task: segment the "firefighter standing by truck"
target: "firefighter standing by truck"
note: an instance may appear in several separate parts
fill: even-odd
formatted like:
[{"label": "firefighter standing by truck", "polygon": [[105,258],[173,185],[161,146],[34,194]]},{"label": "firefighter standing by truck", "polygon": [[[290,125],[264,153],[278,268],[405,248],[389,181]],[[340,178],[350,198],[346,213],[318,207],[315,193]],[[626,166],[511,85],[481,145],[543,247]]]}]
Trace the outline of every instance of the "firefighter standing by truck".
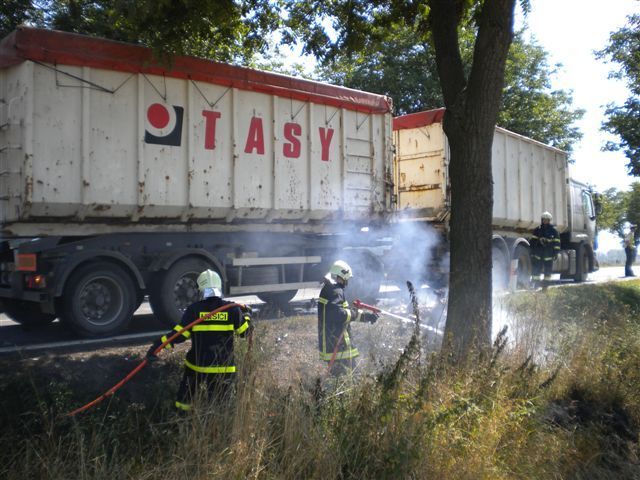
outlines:
[{"label": "firefighter standing by truck", "polygon": [[[186,356],[184,374],[179,388],[175,405],[180,410],[185,411],[189,410],[200,389],[204,389],[210,401],[219,402],[225,399],[229,394],[234,382],[236,370],[234,359],[234,335],[243,337],[251,333],[251,311],[249,307],[234,307],[217,313],[210,318],[206,318],[212,311],[231,303],[222,299],[222,284],[220,276],[214,271],[206,270],[199,275],[197,283],[203,299],[190,305],[185,311],[178,325],[170,332],[153,343],[146,356],[150,360],[156,359],[154,351],[176,331],[182,334],[164,348],[172,349],[174,345],[191,339],[192,345]],[[191,331],[185,330],[185,326],[202,317],[206,317],[204,321],[194,326]]]},{"label": "firefighter standing by truck", "polygon": [[378,314],[350,308],[344,296],[344,290],[353,275],[351,268],[346,262],[338,260],[331,267],[324,279],[324,285],[320,293],[318,301],[318,336],[320,359],[327,362],[331,369],[331,374],[338,375],[352,371],[359,353],[352,341],[350,325],[352,321],[362,321],[374,323],[378,320]]},{"label": "firefighter standing by truck", "polygon": [[530,241],[532,265],[532,279],[534,284],[543,280],[542,274],[544,270],[544,282],[551,280],[553,262],[560,251],[561,244],[559,235],[557,229],[551,224],[552,218],[551,213],[545,211],[541,216],[541,225],[537,227],[534,231]]},{"label": "firefighter standing by truck", "polygon": [[625,277],[635,277],[635,275],[632,268],[635,261],[637,252],[636,247],[636,238],[635,240],[636,225],[631,225],[629,232],[625,235],[624,242],[625,253],[626,257],[625,266]]}]

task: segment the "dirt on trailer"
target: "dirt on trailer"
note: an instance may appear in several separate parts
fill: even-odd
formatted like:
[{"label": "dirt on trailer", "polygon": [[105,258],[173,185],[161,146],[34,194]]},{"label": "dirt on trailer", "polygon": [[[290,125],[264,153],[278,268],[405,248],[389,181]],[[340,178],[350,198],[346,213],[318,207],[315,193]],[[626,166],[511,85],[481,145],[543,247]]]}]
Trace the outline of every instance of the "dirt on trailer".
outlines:
[{"label": "dirt on trailer", "polygon": [[[24,395],[40,395],[46,403],[55,402],[57,397],[70,397],[83,401],[89,401],[103,393],[122,379],[143,360],[149,345],[100,348],[96,350],[70,353],[46,354],[29,358],[0,360],[0,384],[5,388],[14,383],[25,390]],[[316,307],[313,303],[285,313],[264,309],[256,315],[251,355],[261,371],[268,372],[282,386],[297,384],[309,385],[326,375],[326,363],[319,360]],[[363,375],[376,373],[396,360],[410,339],[414,327],[413,323],[382,315],[375,324],[352,323],[352,341],[362,354],[355,373]],[[157,360],[143,369],[115,394],[121,399],[130,403],[149,404],[175,394],[167,391],[167,384],[176,389],[181,375],[184,356],[190,345],[188,341],[169,351],[163,351]],[[442,319],[442,306],[421,308],[421,323],[436,326]],[[396,299],[383,302],[379,306],[401,316],[410,317],[410,303]],[[435,348],[441,338],[431,330],[423,330],[424,350]],[[238,339],[237,349],[240,367],[247,354],[247,343]]]}]

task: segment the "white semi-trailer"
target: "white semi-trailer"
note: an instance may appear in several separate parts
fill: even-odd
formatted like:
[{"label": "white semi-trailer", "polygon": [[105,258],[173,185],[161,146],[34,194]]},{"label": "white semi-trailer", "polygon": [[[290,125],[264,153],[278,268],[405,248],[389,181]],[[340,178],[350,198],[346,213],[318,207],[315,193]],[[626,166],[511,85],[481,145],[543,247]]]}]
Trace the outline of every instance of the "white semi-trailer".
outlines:
[{"label": "white semi-trailer", "polygon": [[18,322],[45,323],[59,316],[82,335],[101,335],[123,329],[146,294],[156,315],[170,322],[178,320],[181,310],[196,298],[195,277],[205,267],[220,271],[227,295],[256,294],[267,301],[288,302],[298,289],[316,285],[336,256],[381,270],[379,262],[359,243],[359,227],[382,220],[391,213],[392,140],[391,102],[387,97],[295,78],[186,57],[175,58],[169,67],[155,62],[150,50],[137,46],[56,31],[20,28],[0,42],[0,236],[0,296],[6,313]]},{"label": "white semi-trailer", "polygon": [[[545,211],[551,212],[561,238],[561,251],[554,263],[554,272],[581,282],[598,267],[594,252],[596,216],[592,194],[588,186],[570,178],[568,156],[565,152],[501,128],[496,128],[493,141],[492,164],[494,202],[493,211],[493,245],[494,285],[504,285],[510,273],[511,260],[518,260],[517,280],[520,285],[528,285],[531,274],[531,266],[528,241],[534,228],[540,224],[540,216]],[[397,199],[397,222],[425,222],[441,232],[446,239],[450,210],[450,184],[448,174],[450,154],[442,125],[444,109],[438,109],[394,118],[395,170],[394,186]],[[444,270],[439,267],[445,254],[432,255],[432,267],[426,271],[433,276]],[[447,249],[444,241],[439,252]]]}]

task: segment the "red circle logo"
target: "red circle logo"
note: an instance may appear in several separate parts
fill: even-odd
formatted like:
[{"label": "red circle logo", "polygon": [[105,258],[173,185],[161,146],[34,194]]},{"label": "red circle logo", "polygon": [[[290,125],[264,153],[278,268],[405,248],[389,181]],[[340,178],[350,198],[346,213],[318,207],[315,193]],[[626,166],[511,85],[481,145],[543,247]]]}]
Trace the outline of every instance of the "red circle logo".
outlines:
[{"label": "red circle logo", "polygon": [[166,127],[169,123],[170,119],[170,115],[166,107],[158,103],[155,103],[148,107],[147,114],[147,118],[151,126],[157,129],[162,129]]}]

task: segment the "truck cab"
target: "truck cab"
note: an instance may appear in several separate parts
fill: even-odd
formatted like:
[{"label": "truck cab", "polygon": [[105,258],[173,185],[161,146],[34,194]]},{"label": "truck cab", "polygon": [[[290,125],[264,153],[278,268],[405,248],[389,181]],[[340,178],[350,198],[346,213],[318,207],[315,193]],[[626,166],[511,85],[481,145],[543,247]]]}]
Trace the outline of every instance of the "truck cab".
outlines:
[{"label": "truck cab", "polygon": [[595,255],[596,245],[595,239],[597,234],[596,223],[596,210],[593,199],[593,193],[588,185],[571,178],[568,178],[568,194],[567,215],[569,227],[565,232],[561,233],[562,250],[567,255],[560,255],[554,264],[554,271],[561,273],[561,278],[573,278],[577,282],[586,281],[588,273],[598,270],[599,266]]},{"label": "truck cab", "polygon": [[585,184],[570,178],[569,183],[569,194],[570,202],[568,206],[568,215],[570,227],[570,242],[579,243],[584,241],[590,242],[596,237],[596,212],[591,189]]}]

